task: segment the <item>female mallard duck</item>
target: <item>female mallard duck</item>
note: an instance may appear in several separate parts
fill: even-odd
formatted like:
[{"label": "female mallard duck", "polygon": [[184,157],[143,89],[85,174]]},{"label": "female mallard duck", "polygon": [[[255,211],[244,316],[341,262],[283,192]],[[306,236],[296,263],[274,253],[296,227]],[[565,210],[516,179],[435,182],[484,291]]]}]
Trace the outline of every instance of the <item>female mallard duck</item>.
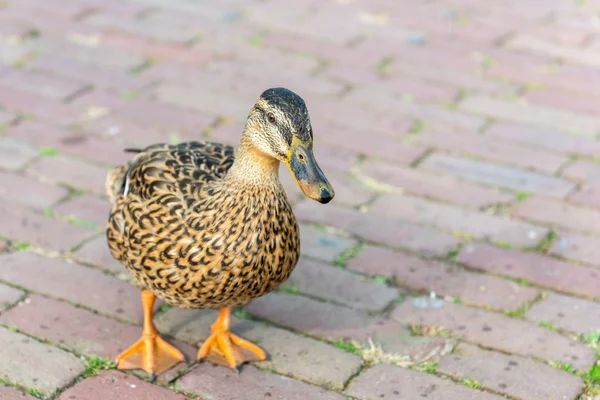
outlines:
[{"label": "female mallard duck", "polygon": [[140,151],[129,165],[117,167],[107,175],[107,190],[111,204],[107,235],[110,252],[132,273],[134,282],[142,291],[144,325],[141,339],[117,357],[117,366],[121,369],[142,368],[152,377],[166,370],[184,358],[180,351],[162,340],[152,321],[152,310],[156,295],[172,306],[195,309],[220,308],[220,315],[211,328],[212,334],[199,349],[198,358],[203,359],[214,349],[223,354],[232,369],[250,358],[243,353],[262,360],[266,357],[262,349],[230,332],[230,307],[247,303],[252,299],[269,293],[286,280],[296,265],[300,250],[298,225],[278,176],[280,162],[286,163],[306,197],[327,204],[334,196],[334,191],[314,158],[312,129],[307,108],[302,98],[285,88],[273,88],[263,92],[249,114],[237,153],[232,146],[209,142],[193,142],[176,145],[157,144]]}]

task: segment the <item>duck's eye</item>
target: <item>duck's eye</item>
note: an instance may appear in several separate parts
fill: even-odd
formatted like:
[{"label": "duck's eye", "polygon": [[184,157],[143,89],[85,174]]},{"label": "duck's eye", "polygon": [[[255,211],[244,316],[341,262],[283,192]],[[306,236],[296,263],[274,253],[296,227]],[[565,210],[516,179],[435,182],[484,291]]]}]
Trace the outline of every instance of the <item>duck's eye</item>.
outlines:
[{"label": "duck's eye", "polygon": [[274,115],[274,114],[269,112],[267,115],[268,122],[272,124],[275,123],[276,119]]}]

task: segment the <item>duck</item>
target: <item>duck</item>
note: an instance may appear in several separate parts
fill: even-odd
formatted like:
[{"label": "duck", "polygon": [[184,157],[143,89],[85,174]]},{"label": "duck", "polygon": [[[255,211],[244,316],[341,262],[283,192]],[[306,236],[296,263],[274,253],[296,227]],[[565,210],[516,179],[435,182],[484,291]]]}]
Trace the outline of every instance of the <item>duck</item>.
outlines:
[{"label": "duck", "polygon": [[135,154],[127,164],[114,167],[107,173],[106,190],[110,205],[106,236],[110,254],[130,272],[132,283],[140,289],[144,316],[141,338],[115,358],[117,369],[144,369],[152,379],[185,359],[182,353],[162,338],[153,322],[153,308],[157,297],[171,306],[187,309],[219,309],[219,316],[211,327],[211,334],[198,349],[197,360],[204,360],[211,354],[221,355],[228,366],[236,370],[245,362],[267,359],[263,349],[230,331],[232,307],[241,306],[276,289],[290,276],[300,257],[300,240],[298,223],[279,177],[280,163],[285,164],[302,192],[309,198],[323,204],[329,203],[335,196],[334,189],[319,166],[313,152],[313,131],[306,102],[290,89],[278,87],[265,90],[250,110],[238,146],[200,140],[175,144],[158,143],[142,149],[124,149]]}]

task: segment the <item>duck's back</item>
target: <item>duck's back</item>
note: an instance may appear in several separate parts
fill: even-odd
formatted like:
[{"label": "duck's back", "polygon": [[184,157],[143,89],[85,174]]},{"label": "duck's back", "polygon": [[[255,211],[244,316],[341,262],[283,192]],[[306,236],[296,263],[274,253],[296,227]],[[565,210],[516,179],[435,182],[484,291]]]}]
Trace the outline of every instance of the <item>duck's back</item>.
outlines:
[{"label": "duck's back", "polygon": [[234,147],[212,142],[191,142],[178,145],[154,145],[139,152],[130,165],[116,168],[108,175],[107,186],[112,206],[107,232],[111,253],[132,272],[135,284],[149,290],[172,305],[189,308],[220,307],[245,303],[273,289],[286,279],[297,262],[299,243],[297,225],[280,185],[269,188],[233,187],[222,183],[234,161]]}]

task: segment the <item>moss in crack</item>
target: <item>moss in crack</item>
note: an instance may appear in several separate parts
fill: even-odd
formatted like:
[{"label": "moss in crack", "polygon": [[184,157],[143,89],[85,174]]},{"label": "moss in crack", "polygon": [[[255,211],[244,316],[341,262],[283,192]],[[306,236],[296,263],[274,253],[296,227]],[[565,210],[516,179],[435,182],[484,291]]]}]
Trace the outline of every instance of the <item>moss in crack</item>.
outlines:
[{"label": "moss in crack", "polygon": [[364,243],[358,243],[338,256],[335,260],[335,264],[339,267],[344,267],[346,263],[349,259],[354,258],[358,253],[364,249],[365,245]]},{"label": "moss in crack", "polygon": [[116,369],[116,364],[112,360],[94,355],[85,357],[86,369],[84,372],[83,376],[87,377],[97,375],[102,371],[107,370]]}]

